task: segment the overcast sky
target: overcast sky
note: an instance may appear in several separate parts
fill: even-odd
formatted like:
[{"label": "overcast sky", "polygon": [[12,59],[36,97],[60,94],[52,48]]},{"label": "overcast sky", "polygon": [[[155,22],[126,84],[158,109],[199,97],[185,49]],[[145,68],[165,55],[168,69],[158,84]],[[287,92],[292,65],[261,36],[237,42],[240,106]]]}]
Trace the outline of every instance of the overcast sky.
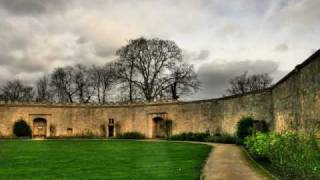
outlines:
[{"label": "overcast sky", "polygon": [[183,49],[185,60],[195,65],[196,70],[202,83],[202,89],[191,98],[201,99],[219,97],[224,92],[228,79],[245,71],[252,73],[270,73],[275,82],[308,57],[319,48],[320,36],[320,0],[244,0],[230,1],[214,0],[210,1],[188,0],[177,1],[173,0],[142,1],[128,0],[109,0],[0,0],[0,84],[10,79],[20,79],[28,83],[32,83],[44,73],[49,73],[56,67],[81,63],[102,65],[114,59],[115,50],[126,44],[128,40],[142,36],[149,38],[156,37],[175,41],[179,47]]}]

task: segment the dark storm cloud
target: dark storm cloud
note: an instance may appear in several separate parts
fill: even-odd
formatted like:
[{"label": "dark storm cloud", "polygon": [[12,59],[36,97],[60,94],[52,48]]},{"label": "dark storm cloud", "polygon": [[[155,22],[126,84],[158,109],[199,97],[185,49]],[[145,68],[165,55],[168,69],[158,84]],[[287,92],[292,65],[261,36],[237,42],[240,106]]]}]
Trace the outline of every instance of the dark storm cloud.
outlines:
[{"label": "dark storm cloud", "polygon": [[203,49],[199,51],[193,51],[183,50],[184,58],[185,61],[187,62],[194,63],[198,63],[207,59],[210,55],[210,51],[205,49]]},{"label": "dark storm cloud", "polygon": [[203,60],[208,58],[210,54],[211,53],[207,50],[201,50],[197,57],[196,56],[196,60]]},{"label": "dark storm cloud", "polygon": [[[0,85],[3,81],[17,78],[33,83],[43,73],[50,73],[55,67],[82,63],[88,65],[94,64],[101,65],[114,59],[116,50],[132,39],[142,36],[149,38],[157,38],[173,40],[183,49],[184,58],[187,62],[192,63],[199,72],[199,76],[203,82],[203,90],[199,94],[199,98],[218,96],[222,94],[228,78],[246,70],[250,72],[258,72],[268,69],[274,77],[279,78],[280,69],[288,71],[307,57],[312,49],[318,49],[320,40],[319,31],[320,27],[318,22],[320,1],[310,0],[286,0],[268,1],[250,0],[228,1],[214,0],[210,1],[202,0],[163,0],[159,1],[153,0],[140,1],[86,0],[0,0]],[[253,61],[253,59],[281,59],[278,64],[271,61]],[[231,61],[211,60],[214,59],[227,59]],[[271,72],[272,66],[275,71]],[[246,61],[242,59],[251,59]]]},{"label": "dark storm cloud", "polygon": [[70,0],[1,0],[0,3],[0,7],[1,7],[8,12],[13,14],[20,15],[37,15],[52,12],[64,10],[69,1]]},{"label": "dark storm cloud", "polygon": [[221,97],[225,94],[228,83],[230,79],[247,71],[250,74],[265,73],[269,73],[274,79],[278,79],[284,75],[284,72],[278,69],[278,63],[273,61],[263,60],[257,60],[255,61],[251,60],[247,60],[235,62],[229,62],[221,60],[217,60],[212,63],[203,65],[199,68],[198,73],[198,77],[202,84],[202,86],[199,92],[191,97],[189,99],[204,99]]}]

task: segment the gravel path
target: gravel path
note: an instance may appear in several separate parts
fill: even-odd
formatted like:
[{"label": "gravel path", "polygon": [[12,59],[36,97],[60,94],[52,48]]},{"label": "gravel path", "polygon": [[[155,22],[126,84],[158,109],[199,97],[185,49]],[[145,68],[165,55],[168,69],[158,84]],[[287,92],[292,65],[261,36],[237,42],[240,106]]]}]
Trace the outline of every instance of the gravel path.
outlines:
[{"label": "gravel path", "polygon": [[250,164],[241,149],[241,148],[235,145],[223,144],[212,144],[214,147],[208,159],[204,169],[203,174],[205,180],[258,180],[269,179],[269,178],[256,171]]}]

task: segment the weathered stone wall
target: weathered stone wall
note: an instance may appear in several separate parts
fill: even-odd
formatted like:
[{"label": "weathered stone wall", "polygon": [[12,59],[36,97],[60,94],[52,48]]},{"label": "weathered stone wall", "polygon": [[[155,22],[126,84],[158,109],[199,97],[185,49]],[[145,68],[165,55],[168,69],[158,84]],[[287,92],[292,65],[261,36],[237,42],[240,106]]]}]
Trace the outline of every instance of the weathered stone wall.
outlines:
[{"label": "weathered stone wall", "polygon": [[273,102],[275,130],[279,132],[290,130],[308,130],[319,127],[320,113],[320,50],[303,63],[295,68],[295,70],[288,74],[285,78],[281,80],[274,86],[272,94],[273,96]]},{"label": "weathered stone wall", "polygon": [[248,116],[252,117],[257,120],[261,120],[266,121],[272,128],[273,124],[273,120],[272,99],[271,90],[265,90],[265,91],[249,94],[233,98],[222,99],[221,102],[223,105],[223,111],[222,130],[228,133],[234,133],[236,128],[237,122],[242,118],[240,117]]},{"label": "weathered stone wall", "polygon": [[[106,136],[105,132],[102,128],[107,126],[109,119],[114,119],[117,126],[116,133],[135,131],[141,132],[150,138],[153,137],[153,118],[159,116],[172,121],[172,134],[176,134],[184,132],[224,132],[233,133],[237,122],[242,116],[250,115],[257,119],[271,121],[270,115],[270,92],[257,93],[238,97],[230,97],[226,99],[186,102],[178,102],[158,104],[136,105],[101,106],[56,105],[43,105],[4,104],[0,105],[0,131],[2,136],[12,136],[14,122],[23,119],[33,128],[33,120],[37,118],[43,118],[47,120],[47,136],[83,136],[92,134],[96,136]],[[55,126],[55,134],[50,132],[51,126]],[[72,128],[72,133],[68,132],[68,128]]]},{"label": "weathered stone wall", "polygon": [[[119,134],[124,132],[137,131],[143,133],[149,138],[154,137],[154,123],[153,118],[158,117],[172,121],[172,134],[176,134],[184,132],[221,132],[234,133],[238,121],[244,116],[251,116],[257,120],[264,120],[274,128],[278,133],[290,129],[294,129],[303,130],[317,127],[315,123],[319,123],[320,111],[320,50],[299,66],[271,88],[258,92],[249,93],[244,95],[233,96],[217,99],[186,102],[175,102],[127,105],[109,105],[105,106],[89,105],[65,105],[53,104],[49,105],[39,104],[0,104],[0,136],[13,136],[13,124],[20,119],[25,120],[32,128],[34,119],[39,118],[43,118],[47,120],[47,132],[46,136],[81,136],[85,135],[106,136],[106,130],[109,119],[114,119],[115,123],[115,134]],[[52,126],[55,126],[55,133],[50,132]]]}]

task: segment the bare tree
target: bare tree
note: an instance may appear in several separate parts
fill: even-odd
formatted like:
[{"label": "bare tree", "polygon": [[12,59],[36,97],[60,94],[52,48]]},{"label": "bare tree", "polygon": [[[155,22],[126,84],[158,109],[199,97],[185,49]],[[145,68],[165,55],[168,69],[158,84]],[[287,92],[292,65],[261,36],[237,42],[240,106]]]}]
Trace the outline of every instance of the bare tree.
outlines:
[{"label": "bare tree", "polygon": [[84,66],[79,64],[75,66],[76,67],[72,70],[75,71],[70,75],[74,77],[71,79],[71,83],[74,83],[75,85],[76,97],[79,103],[88,103],[91,99],[95,92],[95,88],[93,80],[90,75],[91,73],[86,66]]},{"label": "bare tree", "polygon": [[91,80],[93,83],[94,88],[96,97],[99,104],[103,104],[107,103],[107,93],[117,82],[117,77],[114,63],[109,63],[102,67],[99,67],[93,66],[90,71],[91,76]]},{"label": "bare tree", "polygon": [[74,83],[73,82],[74,72],[74,68],[69,66],[68,67],[60,68],[56,68],[52,74],[51,73],[51,78],[50,85],[53,89],[53,91],[56,97],[59,102],[68,102],[73,103],[75,98],[75,94],[76,94],[78,90]]},{"label": "bare tree", "polygon": [[[176,77],[171,73],[174,73],[174,69],[180,69],[176,66],[182,63],[182,50],[172,41],[156,39],[151,39],[139,38],[134,40],[130,40],[128,44],[117,51],[119,58],[118,63],[120,67],[119,73],[122,79],[129,84],[129,98],[132,102],[132,92],[134,88],[138,88],[138,92],[141,92],[146,100],[151,101],[163,96],[164,92],[170,87],[172,87],[175,94],[176,94],[174,98],[178,98],[178,90],[182,85],[181,81],[187,79],[186,76],[176,72]],[[190,71],[184,71],[189,73],[194,71],[191,67]]]},{"label": "bare tree", "polygon": [[171,97],[174,100],[178,100],[181,96],[186,95],[188,95],[198,90],[200,86],[200,82],[197,77],[197,75],[194,71],[193,66],[185,63],[181,63],[181,64],[174,66],[170,68],[171,74],[171,82],[169,86]]},{"label": "bare tree", "polygon": [[13,101],[24,102],[28,102],[32,101],[34,96],[33,89],[31,86],[24,85],[20,80],[12,80],[14,81],[9,81],[1,88],[2,94],[2,98],[6,101]]},{"label": "bare tree", "polygon": [[264,73],[266,74],[255,74],[248,77],[249,84],[249,88],[251,91],[264,89],[270,87],[270,86],[272,83],[272,79],[269,75],[269,74]]},{"label": "bare tree", "polygon": [[271,86],[272,82],[272,78],[267,74],[255,74],[250,76],[249,77],[247,72],[244,72],[244,73],[229,80],[229,88],[227,89],[227,93],[230,95],[243,94],[249,92],[265,89]]},{"label": "bare tree", "polygon": [[47,75],[43,75],[36,83],[36,101],[39,102],[50,102],[52,99],[52,95],[50,90],[49,81],[49,77]]},{"label": "bare tree", "polygon": [[117,77],[124,85],[123,89],[128,89],[128,92],[129,102],[133,102],[134,100],[134,89],[135,91],[134,84],[134,78],[137,74],[137,72],[135,68],[135,60],[136,56],[130,51],[134,51],[134,47],[129,47],[129,45],[126,46],[121,48],[115,53],[119,56],[119,57],[118,61],[115,64],[115,66],[117,70]]}]

